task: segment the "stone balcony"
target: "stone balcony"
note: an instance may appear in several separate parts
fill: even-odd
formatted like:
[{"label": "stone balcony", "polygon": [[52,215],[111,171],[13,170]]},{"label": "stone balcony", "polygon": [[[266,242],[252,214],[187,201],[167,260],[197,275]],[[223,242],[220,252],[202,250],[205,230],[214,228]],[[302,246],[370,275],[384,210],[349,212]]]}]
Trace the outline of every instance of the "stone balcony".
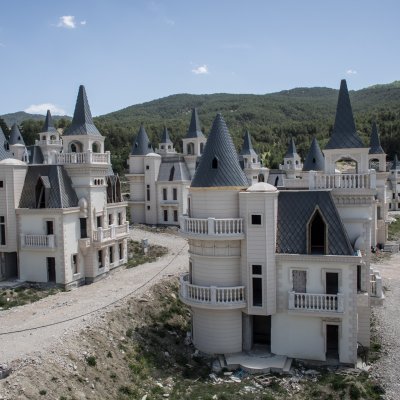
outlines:
[{"label": "stone balcony", "polygon": [[21,247],[24,248],[28,248],[33,249],[31,248],[42,249],[54,249],[55,247],[55,235],[51,235],[29,234],[23,234],[20,236],[21,240]]},{"label": "stone balcony", "polygon": [[288,307],[290,311],[295,311],[318,314],[326,314],[324,313],[333,314],[340,314],[344,312],[344,298],[343,294],[322,294],[300,293],[291,291],[288,293],[289,299],[289,303]]},{"label": "stone balcony", "polygon": [[226,240],[238,239],[239,240],[244,239],[243,218],[237,218],[217,219],[213,218],[190,218],[186,216],[181,217],[180,231],[183,236],[194,238],[210,239],[215,240],[215,239]]},{"label": "stone balcony", "polygon": [[110,157],[110,152],[108,151],[104,153],[95,153],[91,151],[80,153],[63,153],[57,154],[57,164],[64,164],[62,165],[71,164],[111,164]]},{"label": "stone balcony", "polygon": [[50,145],[61,146],[63,145],[63,141],[60,139],[56,140],[35,140],[35,145],[40,146]]},{"label": "stone balcony", "polygon": [[100,227],[95,231],[93,233],[93,242],[100,243],[106,242],[112,240],[125,237],[129,234],[129,222],[126,220],[125,224],[119,225],[112,225],[108,228],[104,228]]},{"label": "stone balcony", "polygon": [[246,305],[245,294],[245,290],[244,286],[227,287],[203,286],[196,285],[189,283],[189,274],[185,274],[180,277],[180,298],[186,305],[203,308],[216,309],[233,309],[244,308]]},{"label": "stone balcony", "polygon": [[326,174],[313,171],[310,171],[309,178],[309,189],[342,189],[346,190],[363,189],[376,189],[376,174],[375,170],[371,170],[367,173],[360,174],[354,173],[344,173]]}]

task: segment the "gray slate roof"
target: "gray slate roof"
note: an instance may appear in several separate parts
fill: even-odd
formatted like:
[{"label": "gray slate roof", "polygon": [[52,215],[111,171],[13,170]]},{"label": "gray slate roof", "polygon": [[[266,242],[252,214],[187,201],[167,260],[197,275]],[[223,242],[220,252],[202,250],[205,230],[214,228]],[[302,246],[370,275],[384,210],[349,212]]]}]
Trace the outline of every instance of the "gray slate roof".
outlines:
[{"label": "gray slate roof", "polygon": [[397,154],[395,154],[394,159],[393,161],[390,169],[393,170],[400,170],[400,163],[398,159]]},{"label": "gray slate roof", "polygon": [[324,156],[315,137],[314,137],[311,144],[310,149],[303,165],[303,171],[308,171],[312,170],[317,171],[323,171],[324,169]]},{"label": "gray slate roof", "polygon": [[158,181],[160,182],[173,181],[177,182],[178,181],[190,181],[190,175],[183,156],[175,156],[171,157],[166,157],[162,159],[159,170]]},{"label": "gray slate roof", "polygon": [[366,147],[358,135],[355,126],[351,104],[347,87],[346,80],[342,80],[340,87],[334,125],[331,137],[325,148],[326,149],[358,148]]},{"label": "gray slate roof", "polygon": [[383,154],[385,153],[382,147],[381,146],[380,139],[377,127],[376,122],[373,122],[371,135],[370,138],[370,147],[369,154]]},{"label": "gray slate roof", "polygon": [[202,132],[197,110],[196,108],[193,108],[192,111],[190,126],[186,135],[186,138],[193,138],[204,137],[203,133]]},{"label": "gray slate roof", "polygon": [[277,253],[300,254],[307,254],[307,225],[317,206],[318,206],[322,216],[328,225],[328,255],[354,255],[354,251],[352,247],[335,205],[330,191],[280,191],[278,199],[277,243]]},{"label": "gray slate roof", "polygon": [[54,126],[53,120],[51,115],[50,110],[47,110],[46,118],[41,132],[46,132],[57,133],[57,131],[55,127]]},{"label": "gray slate roof", "polygon": [[251,136],[247,130],[246,131],[243,137],[243,143],[240,155],[246,155],[257,156],[257,154],[253,148],[252,143]]},{"label": "gray slate roof", "polygon": [[27,146],[27,150],[29,158],[29,164],[43,164],[44,159],[42,151],[40,146],[33,145],[31,146]]},{"label": "gray slate roof", "polygon": [[225,122],[221,114],[217,114],[212,126],[211,131],[206,143],[204,150],[192,181],[191,187],[222,187],[227,186],[244,187],[248,187],[248,181],[240,165],[237,153]]},{"label": "gray slate roof", "polygon": [[71,180],[63,166],[47,164],[45,165],[32,165],[28,166],[28,170],[26,175],[19,205],[19,208],[36,208],[36,186],[39,179],[41,179],[45,187],[49,185],[48,199],[47,200],[46,208],[66,208],[78,206],[78,198],[72,186]]},{"label": "gray slate roof", "polygon": [[8,158],[12,158],[12,154],[8,149],[8,142],[0,126],[0,161]]},{"label": "gray slate roof", "polygon": [[284,178],[286,178],[286,174],[285,171],[274,169],[269,171],[267,183],[277,187],[283,187],[284,185]]},{"label": "gray slate roof", "polygon": [[79,89],[73,117],[71,125],[66,129],[63,135],[65,136],[80,135],[98,136],[102,136],[94,124],[93,121],[88,101],[85,89],[83,85],[80,85]]},{"label": "gray slate roof", "polygon": [[291,139],[289,143],[288,148],[285,155],[285,158],[293,158],[296,154],[297,156],[297,152],[295,144],[293,137],[291,137]]},{"label": "gray slate roof", "polygon": [[132,144],[131,155],[145,155],[154,151],[150,142],[147,134],[143,125],[142,123],[141,125],[139,131]]},{"label": "gray slate roof", "polygon": [[169,133],[165,125],[163,131],[161,141],[160,143],[164,143],[165,145],[165,143],[172,144],[172,142],[169,136]]},{"label": "gray slate roof", "polygon": [[12,126],[9,138],[9,144],[11,145],[20,144],[25,145],[22,135],[16,123],[15,122]]}]

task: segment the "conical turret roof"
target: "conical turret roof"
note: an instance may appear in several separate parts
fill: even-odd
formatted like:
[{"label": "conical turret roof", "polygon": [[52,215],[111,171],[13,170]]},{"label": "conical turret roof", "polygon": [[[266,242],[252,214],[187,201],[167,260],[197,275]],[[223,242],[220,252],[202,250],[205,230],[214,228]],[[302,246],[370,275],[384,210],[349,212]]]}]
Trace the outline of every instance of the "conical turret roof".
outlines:
[{"label": "conical turret roof", "polygon": [[232,140],[225,122],[221,114],[217,114],[215,119],[202,156],[192,181],[191,187],[248,187],[248,181],[243,171],[240,166],[239,159]]},{"label": "conical turret roof", "polygon": [[310,149],[303,165],[303,171],[323,171],[324,169],[324,158],[323,154],[315,137],[314,137],[311,144]]},{"label": "conical turret roof", "polygon": [[398,159],[397,154],[395,154],[393,162],[391,168],[391,170],[400,170],[400,163]]},{"label": "conical turret roof", "polygon": [[190,126],[186,135],[186,138],[197,138],[202,137],[204,136],[201,130],[201,127],[197,111],[197,108],[193,108],[192,111]]},{"label": "conical turret roof", "polygon": [[75,109],[72,122],[70,126],[66,129],[63,135],[65,136],[80,135],[98,136],[102,136],[94,124],[93,121],[88,101],[84,85],[80,85],[77,98]]},{"label": "conical turret roof", "polygon": [[167,143],[172,144],[172,142],[170,138],[169,133],[165,125],[163,131],[161,141],[161,143]]},{"label": "conical turret roof", "polygon": [[148,137],[143,124],[141,124],[139,131],[133,142],[131,151],[131,155],[146,155],[154,151]]},{"label": "conical turret roof", "polygon": [[257,156],[257,154],[253,148],[252,143],[251,136],[247,130],[246,131],[243,137],[243,143],[242,148],[240,154],[241,156],[246,155]]},{"label": "conical turret roof", "polygon": [[324,149],[359,148],[365,147],[357,133],[354,121],[353,114],[348,91],[347,87],[346,80],[342,80],[341,83],[339,93],[335,120],[332,134],[328,143]]},{"label": "conical turret roof", "polygon": [[50,110],[47,110],[46,118],[41,132],[52,132],[57,133],[57,131],[55,127],[54,126],[53,120],[51,115]]},{"label": "conical turret roof", "polygon": [[12,126],[9,138],[9,144],[11,145],[20,144],[25,145],[22,135],[16,123],[15,122]]},{"label": "conical turret roof", "polygon": [[288,148],[285,155],[285,158],[293,158],[296,154],[297,156],[297,152],[295,144],[293,137],[291,137],[291,139],[289,143]]},{"label": "conical turret roof", "polygon": [[1,127],[0,128],[0,161],[5,159],[7,158],[11,158],[12,156],[10,150],[9,152],[8,142]]},{"label": "conical turret roof", "polygon": [[385,153],[382,147],[381,146],[380,139],[376,123],[374,120],[372,127],[372,130],[370,140],[370,147],[369,154],[383,154]]}]

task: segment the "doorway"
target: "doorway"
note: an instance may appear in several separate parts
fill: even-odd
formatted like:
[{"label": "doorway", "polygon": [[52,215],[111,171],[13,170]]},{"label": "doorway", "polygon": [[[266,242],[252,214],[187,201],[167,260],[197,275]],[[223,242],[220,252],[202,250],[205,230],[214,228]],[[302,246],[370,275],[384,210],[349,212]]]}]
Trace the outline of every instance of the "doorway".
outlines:
[{"label": "doorway", "polygon": [[253,345],[259,344],[264,345],[271,346],[271,316],[263,316],[253,315]]},{"label": "doorway", "polygon": [[51,283],[55,283],[56,281],[55,261],[55,258],[53,257],[47,257],[47,266],[48,282]]},{"label": "doorway", "polygon": [[326,356],[327,360],[328,358],[333,359],[331,358],[338,359],[339,357],[339,326],[337,325],[326,325]]}]

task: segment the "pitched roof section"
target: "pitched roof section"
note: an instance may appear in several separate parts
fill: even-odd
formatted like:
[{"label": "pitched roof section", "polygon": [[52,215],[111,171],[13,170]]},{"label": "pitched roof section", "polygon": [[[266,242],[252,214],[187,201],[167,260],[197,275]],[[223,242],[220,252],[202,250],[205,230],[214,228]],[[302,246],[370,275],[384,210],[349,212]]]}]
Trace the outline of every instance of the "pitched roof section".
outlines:
[{"label": "pitched roof section", "polygon": [[190,175],[188,169],[184,160],[184,157],[180,156],[174,156],[172,157],[167,157],[163,159],[160,166],[159,173],[157,181],[161,182],[168,181],[172,181],[176,182],[183,181],[190,181]]},{"label": "pitched roof section", "polygon": [[243,137],[243,143],[240,155],[246,155],[257,156],[257,154],[253,148],[252,143],[251,137],[247,129]]},{"label": "pitched roof section", "polygon": [[293,137],[291,137],[287,151],[285,155],[285,158],[293,158],[296,154],[297,156],[297,152],[295,144]]},{"label": "pitched roof section", "polygon": [[170,138],[169,133],[165,125],[163,131],[161,141],[161,143],[168,143],[172,144],[172,142]]},{"label": "pitched roof section", "polygon": [[63,166],[46,164],[48,165],[29,165],[23,188],[19,205],[19,208],[37,208],[36,199],[36,186],[40,178],[45,187],[49,189],[46,201],[46,208],[61,208],[78,207],[78,198],[72,186],[72,182]]},{"label": "pitched roof section", "polygon": [[98,136],[102,136],[94,124],[93,121],[88,101],[85,89],[83,85],[80,85],[79,89],[73,117],[71,125],[66,129],[63,135],[65,136],[80,135]]},{"label": "pitched roof section", "polygon": [[395,154],[394,159],[393,161],[390,169],[393,170],[400,170],[400,163],[398,159],[397,154]]},{"label": "pitched roof section", "polygon": [[44,159],[42,151],[40,146],[33,145],[31,146],[27,146],[27,150],[29,159],[29,164],[43,164]]},{"label": "pitched roof section", "polygon": [[376,122],[373,122],[371,135],[370,140],[370,147],[369,154],[383,154],[385,153],[382,147],[381,146],[380,139],[377,127]]},{"label": "pitched roof section", "polygon": [[131,155],[145,155],[149,153],[154,151],[150,142],[147,134],[143,125],[142,123],[139,130],[139,131],[133,142],[131,151]]},{"label": "pitched roof section", "polygon": [[217,114],[215,119],[202,156],[192,181],[191,187],[248,187],[248,181],[239,163],[239,159],[232,140],[225,122],[221,114]]},{"label": "pitched roof section", "polygon": [[53,120],[51,115],[50,110],[47,110],[46,118],[41,132],[52,132],[57,133],[57,131],[55,127],[54,126]]},{"label": "pitched roof section", "polygon": [[0,126],[0,161],[9,158],[13,157],[12,156],[11,152],[9,151],[9,147],[8,142]]},{"label": "pitched roof section", "polygon": [[353,114],[348,91],[346,81],[344,78],[341,82],[339,93],[334,125],[331,137],[325,149],[359,148],[363,148],[365,146],[357,133],[354,121]]},{"label": "pitched roof section", "polygon": [[323,171],[324,169],[325,162],[324,161],[324,156],[315,137],[314,137],[311,144],[310,149],[303,165],[303,171]]},{"label": "pitched roof section", "polygon": [[307,246],[308,224],[317,207],[328,226],[328,255],[354,255],[354,251],[352,247],[332,197],[331,192],[327,191],[280,191],[278,199],[277,243],[277,253],[300,254],[308,254]]},{"label": "pitched roof section", "polygon": [[22,135],[16,123],[15,122],[12,126],[9,138],[9,144],[11,145],[20,144],[25,145]]},{"label": "pitched roof section", "polygon": [[204,136],[201,130],[201,127],[197,111],[197,108],[193,108],[192,111],[190,126],[186,135],[186,138],[195,138],[204,137]]}]

